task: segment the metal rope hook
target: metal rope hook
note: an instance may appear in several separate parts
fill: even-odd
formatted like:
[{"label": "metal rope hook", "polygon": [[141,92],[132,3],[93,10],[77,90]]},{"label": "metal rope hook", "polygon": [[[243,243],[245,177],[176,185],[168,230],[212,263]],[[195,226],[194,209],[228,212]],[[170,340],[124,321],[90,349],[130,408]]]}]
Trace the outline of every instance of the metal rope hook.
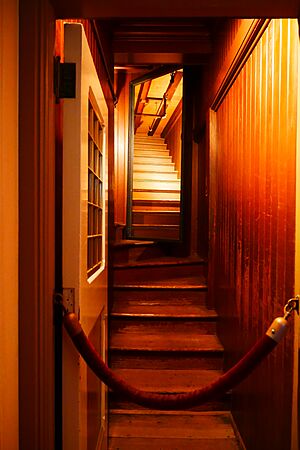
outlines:
[{"label": "metal rope hook", "polygon": [[300,295],[296,295],[296,296],[288,300],[288,301],[284,308],[284,318],[287,319],[289,318],[293,311],[296,311],[299,316],[299,311]]},{"label": "metal rope hook", "polygon": [[277,317],[273,322],[265,334],[278,343],[279,343],[286,331],[288,322],[287,321],[291,315],[294,310],[299,314],[299,302],[300,296],[298,295],[288,300],[288,301],[284,307],[284,317]]}]

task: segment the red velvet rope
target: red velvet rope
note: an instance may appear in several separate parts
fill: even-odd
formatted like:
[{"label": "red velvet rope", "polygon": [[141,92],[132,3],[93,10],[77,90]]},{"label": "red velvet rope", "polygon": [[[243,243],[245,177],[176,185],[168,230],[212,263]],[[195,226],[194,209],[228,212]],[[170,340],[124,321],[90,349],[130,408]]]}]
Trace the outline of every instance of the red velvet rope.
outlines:
[{"label": "red velvet rope", "polygon": [[105,364],[88,338],[82,329],[74,313],[69,313],[64,316],[64,324],[75,346],[82,357],[91,369],[109,388],[135,403],[150,408],[164,410],[172,410],[188,408],[213,400],[225,393],[246,378],[273,349],[278,343],[265,334],[238,363],[215,381],[205,387],[185,393],[177,394],[161,394],[148,392],[137,389],[132,386],[116,374]]}]

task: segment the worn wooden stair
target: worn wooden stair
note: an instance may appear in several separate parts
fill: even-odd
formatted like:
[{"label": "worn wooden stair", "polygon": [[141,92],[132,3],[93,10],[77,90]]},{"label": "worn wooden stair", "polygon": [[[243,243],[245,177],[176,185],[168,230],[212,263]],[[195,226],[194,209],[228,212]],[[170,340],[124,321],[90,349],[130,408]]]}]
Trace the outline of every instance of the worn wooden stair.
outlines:
[{"label": "worn wooden stair", "polygon": [[[149,136],[136,135],[134,149],[133,180],[132,221],[132,237],[139,238],[146,238],[172,240],[179,239],[180,205],[180,180],[166,145],[163,139]],[[172,210],[170,210],[170,202],[172,202]]]},{"label": "worn wooden stair", "polygon": [[[141,251],[137,254],[133,244],[133,254],[128,256],[127,262],[115,258],[113,306],[110,315],[110,339],[109,350],[111,367],[122,377],[136,387],[148,391],[160,393],[183,393],[209,384],[222,373],[223,357],[223,348],[216,334],[217,315],[214,310],[206,308],[206,262],[198,258],[178,258],[162,256],[140,259]],[[153,411],[133,403],[110,392],[109,450],[140,450],[233,449],[241,448],[234,431],[230,411],[230,394],[188,410],[174,411]]]}]

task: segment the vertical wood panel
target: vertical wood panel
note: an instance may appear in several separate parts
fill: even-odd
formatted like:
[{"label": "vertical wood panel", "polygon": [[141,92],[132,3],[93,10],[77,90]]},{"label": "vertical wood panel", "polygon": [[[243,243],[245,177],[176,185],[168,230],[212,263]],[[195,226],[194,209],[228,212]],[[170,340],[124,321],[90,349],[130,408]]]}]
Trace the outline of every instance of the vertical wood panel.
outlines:
[{"label": "vertical wood panel", "polygon": [[179,178],[181,173],[181,158],[182,142],[181,138],[182,134],[182,115],[180,114],[176,122],[172,128],[165,137],[165,141],[169,150],[170,150],[170,154],[175,165],[175,168],[178,172]]},{"label": "vertical wood panel", "polygon": [[19,374],[20,448],[34,450],[54,448],[54,382],[53,313],[54,271],[54,250],[55,246],[54,225],[55,198],[54,185],[54,110],[53,79],[54,15],[50,3],[46,0],[33,0],[29,8],[27,2],[20,2],[19,49],[20,54],[19,107],[19,325],[19,339],[22,344],[19,349]]},{"label": "vertical wood panel", "polygon": [[19,434],[18,405],[18,0],[10,1],[0,0],[0,227],[1,231],[0,246],[0,283],[3,294],[1,298],[0,333],[0,349],[1,355],[0,378],[0,395],[1,399],[0,410],[0,448],[15,450],[19,448],[18,442]]},{"label": "vertical wood panel", "polygon": [[[290,20],[274,20],[270,24],[217,111],[216,218],[214,269],[214,287],[216,295],[216,306],[221,316],[220,333],[226,349],[228,367],[262,335],[274,316],[280,315],[284,304],[294,293],[295,195],[296,110],[297,86],[297,59],[298,31],[297,22]],[[280,450],[289,448],[291,416],[293,336],[291,329],[285,340],[251,377],[235,390],[233,398],[233,411],[247,448]]]},{"label": "vertical wood panel", "polygon": [[118,103],[115,112],[115,165],[114,176],[116,181],[115,186],[115,194],[114,198],[115,206],[115,223],[124,227],[126,226],[127,202],[127,177],[128,155],[128,129],[129,125],[128,121],[129,117],[129,84],[133,76],[125,72],[119,71],[116,76],[116,82],[118,97]]}]

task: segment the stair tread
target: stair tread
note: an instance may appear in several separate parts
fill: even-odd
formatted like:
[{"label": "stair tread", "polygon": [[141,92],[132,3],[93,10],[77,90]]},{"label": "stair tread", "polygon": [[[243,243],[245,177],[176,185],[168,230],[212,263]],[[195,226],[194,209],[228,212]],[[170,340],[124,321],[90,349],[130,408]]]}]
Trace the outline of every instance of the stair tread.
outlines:
[{"label": "stair tread", "polygon": [[157,332],[152,335],[145,335],[142,333],[134,333],[122,331],[113,333],[110,340],[110,349],[113,350],[155,352],[159,351],[164,352],[222,352],[223,348],[218,338],[214,334],[203,335],[199,335],[192,332],[188,335],[187,333],[171,332],[162,334]]},{"label": "stair tread", "polygon": [[115,302],[112,309],[111,316],[116,317],[149,317],[182,319],[187,318],[210,319],[218,317],[214,310],[209,310],[203,305],[175,305],[172,303],[163,305],[161,301],[145,301],[141,300],[138,302],[129,301]]},{"label": "stair tread", "polygon": [[133,192],[139,192],[144,193],[142,192],[149,193],[170,193],[176,193],[180,194],[180,189],[175,189],[153,188],[133,188]]},{"label": "stair tread", "polygon": [[186,415],[180,410],[180,414],[157,412],[146,411],[112,410],[110,416],[110,437],[124,437],[128,438],[132,437],[147,438],[165,438],[172,439],[176,438],[187,439],[193,438],[201,441],[201,439],[236,439],[232,423],[230,412],[190,412]]},{"label": "stair tread", "polygon": [[207,290],[207,284],[203,283],[181,283],[178,281],[177,283],[169,280],[169,282],[156,281],[158,282],[154,283],[153,281],[149,282],[145,282],[125,284],[118,284],[114,285],[114,289],[123,290],[125,289],[130,290],[132,289],[137,290],[162,290],[167,291],[176,289],[179,290]]},{"label": "stair tread", "polygon": [[115,369],[115,372],[126,381],[138,388],[144,390],[151,392],[170,393],[175,393],[186,392],[206,386],[219,378],[222,374],[222,370],[205,370],[201,369],[185,370],[179,370],[175,371],[166,369],[162,370],[152,369]]},{"label": "stair tread", "polygon": [[147,246],[151,246],[155,245],[155,241],[137,240],[124,239],[124,240],[114,242],[113,245],[115,247],[128,247]]},{"label": "stair tread", "polygon": [[147,259],[147,261],[143,261],[129,262],[125,264],[115,264],[113,268],[128,268],[132,267],[165,266],[169,266],[176,265],[174,266],[183,265],[196,265],[205,263],[207,261],[203,258],[199,257],[189,257],[181,258],[170,256],[163,256],[165,257]]},{"label": "stair tread", "polygon": [[[207,287],[207,284],[205,280],[204,276],[185,276],[183,277],[179,276],[177,277],[169,277],[162,280],[155,280],[149,279],[141,281],[134,283],[135,282],[130,283],[131,287],[142,288],[142,287],[149,288],[159,288],[163,289],[178,288],[185,289],[196,288],[200,288]],[[116,286],[120,288],[120,284]],[[127,287],[129,284],[125,284]]]},{"label": "stair tread", "polygon": [[[155,169],[151,169],[151,170],[147,167],[143,170],[139,169],[135,169],[134,172],[135,173],[157,173]],[[162,169],[159,173],[162,175],[165,174],[169,174],[170,172],[169,170],[167,171],[162,170],[166,167],[162,167]],[[172,173],[178,174],[178,171],[174,169],[175,170],[171,170],[171,174]],[[174,167],[173,163],[172,166],[173,167]]]},{"label": "stair tread", "polygon": [[158,229],[156,228],[167,229],[169,228],[174,229],[178,229],[180,225],[176,224],[161,224],[143,223],[134,223],[133,222],[132,227],[137,228],[141,228]]},{"label": "stair tread", "polygon": [[145,210],[147,209],[141,210],[135,210],[133,207],[132,212],[132,213],[145,214],[171,214],[169,215],[179,214],[180,212],[179,208],[178,210]]},{"label": "stair tread", "polygon": [[154,430],[151,438],[135,437],[118,437],[110,438],[109,446],[109,450],[188,450],[211,450],[240,450],[242,447],[238,445],[237,439],[227,437],[222,439],[218,438],[201,438],[201,440],[197,438],[156,438]]}]

